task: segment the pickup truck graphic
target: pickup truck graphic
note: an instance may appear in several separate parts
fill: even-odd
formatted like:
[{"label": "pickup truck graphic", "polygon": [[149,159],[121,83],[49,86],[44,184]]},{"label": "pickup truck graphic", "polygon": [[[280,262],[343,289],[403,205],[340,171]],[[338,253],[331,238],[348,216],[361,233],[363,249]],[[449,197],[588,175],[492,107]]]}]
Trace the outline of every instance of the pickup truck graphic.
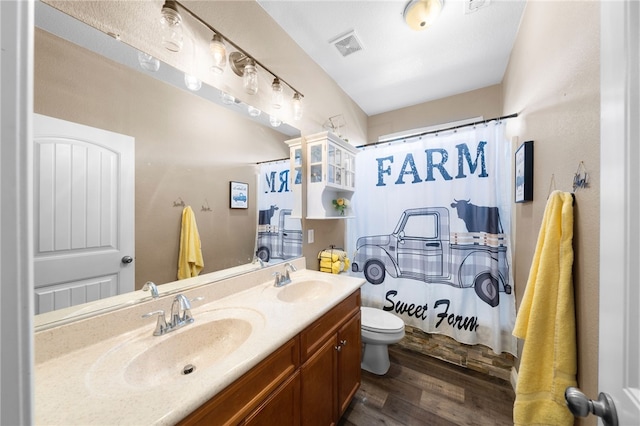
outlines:
[{"label": "pickup truck graphic", "polygon": [[[271,259],[286,259],[302,255],[302,232],[300,219],[291,219],[291,209],[280,209],[277,216],[278,221],[278,225],[270,225],[271,217],[269,219],[269,223],[259,223],[258,228],[257,247],[256,256],[266,263]],[[271,215],[279,209],[276,206],[272,206],[271,211]]]},{"label": "pickup truck graphic", "polygon": [[449,209],[444,207],[429,207],[404,210],[393,234],[360,237],[357,241],[352,267],[352,272],[362,272],[369,283],[376,285],[383,282],[387,273],[396,278],[407,278],[430,283],[446,284],[462,288],[474,287],[476,293],[481,300],[493,307],[499,305],[499,292],[511,293],[511,286],[509,282],[509,266],[507,262],[507,248],[504,234],[492,234],[484,232],[450,233]]}]

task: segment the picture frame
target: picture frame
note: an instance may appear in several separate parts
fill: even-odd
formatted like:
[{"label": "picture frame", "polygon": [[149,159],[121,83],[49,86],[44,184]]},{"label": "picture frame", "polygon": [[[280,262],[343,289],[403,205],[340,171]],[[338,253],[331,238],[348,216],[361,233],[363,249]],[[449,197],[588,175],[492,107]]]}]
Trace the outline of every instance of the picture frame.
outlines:
[{"label": "picture frame", "polygon": [[533,141],[525,141],[515,152],[515,203],[521,203],[529,201],[533,201]]},{"label": "picture frame", "polygon": [[235,209],[248,209],[248,191],[249,187],[247,183],[235,181],[230,181],[230,208]]}]

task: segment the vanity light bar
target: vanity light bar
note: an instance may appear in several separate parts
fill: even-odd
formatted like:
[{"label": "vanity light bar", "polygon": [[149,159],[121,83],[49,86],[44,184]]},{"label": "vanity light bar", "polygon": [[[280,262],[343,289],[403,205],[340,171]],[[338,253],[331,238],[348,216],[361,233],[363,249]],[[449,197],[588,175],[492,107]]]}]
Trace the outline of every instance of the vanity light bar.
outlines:
[{"label": "vanity light bar", "polygon": [[177,1],[173,2],[186,12],[192,17],[215,34],[219,36],[232,46],[238,51],[247,57],[253,59],[256,65],[257,65],[264,69],[276,79],[287,86],[296,94],[300,97],[305,97],[300,91],[296,89],[290,84],[270,70],[270,69],[250,55],[243,49],[202,19],[196,14],[180,2],[176,0]]}]

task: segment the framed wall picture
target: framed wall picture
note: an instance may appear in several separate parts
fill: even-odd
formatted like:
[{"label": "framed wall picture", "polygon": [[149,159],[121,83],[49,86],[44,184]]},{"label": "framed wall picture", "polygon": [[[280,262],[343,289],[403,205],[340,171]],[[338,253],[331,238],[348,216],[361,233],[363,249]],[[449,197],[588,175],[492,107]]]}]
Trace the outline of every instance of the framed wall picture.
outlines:
[{"label": "framed wall picture", "polygon": [[230,181],[230,208],[248,209],[248,184],[242,182]]},{"label": "framed wall picture", "polygon": [[533,141],[526,141],[516,150],[515,157],[515,202],[519,203],[533,200]]}]

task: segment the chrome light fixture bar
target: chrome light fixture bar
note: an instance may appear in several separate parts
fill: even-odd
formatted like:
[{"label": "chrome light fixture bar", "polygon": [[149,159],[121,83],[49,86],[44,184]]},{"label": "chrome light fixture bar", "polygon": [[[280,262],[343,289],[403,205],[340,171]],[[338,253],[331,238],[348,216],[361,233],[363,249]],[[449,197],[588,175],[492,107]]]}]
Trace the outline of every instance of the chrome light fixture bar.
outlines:
[{"label": "chrome light fixture bar", "polygon": [[[258,66],[266,71],[281,83],[287,85],[294,93],[294,97],[298,94],[298,99],[305,96],[300,91],[296,89],[290,84],[270,70],[270,69],[253,57],[243,49],[221,33],[180,2],[176,0],[167,0],[166,3],[171,3],[171,6],[177,5],[194,19],[214,33],[214,40],[220,41],[224,40],[238,52],[232,52],[229,56],[229,64],[236,74],[244,77],[245,66]],[[247,87],[247,81],[245,78],[245,87],[248,93],[252,93]],[[257,79],[255,92],[257,92]]]}]

